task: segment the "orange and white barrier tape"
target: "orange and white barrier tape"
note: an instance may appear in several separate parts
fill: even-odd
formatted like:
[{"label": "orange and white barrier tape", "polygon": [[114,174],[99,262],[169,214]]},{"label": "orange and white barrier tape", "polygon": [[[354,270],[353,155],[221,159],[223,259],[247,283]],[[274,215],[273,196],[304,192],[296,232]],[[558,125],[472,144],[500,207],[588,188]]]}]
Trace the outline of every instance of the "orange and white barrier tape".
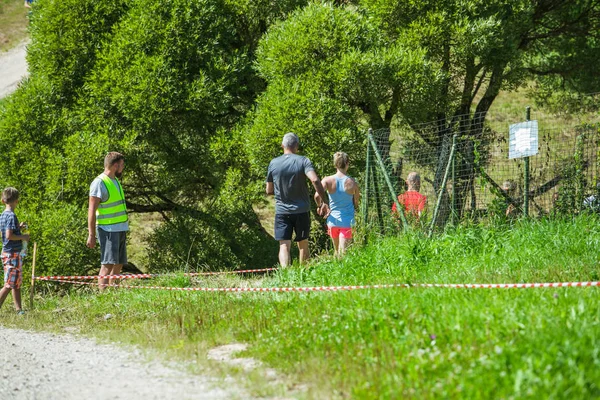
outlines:
[{"label": "orange and white barrier tape", "polygon": [[[62,280],[82,280],[105,279],[142,279],[155,278],[163,276],[173,276],[173,274],[121,274],[119,275],[109,275],[75,276],[43,276],[35,277],[35,280],[55,281]],[[279,268],[265,268],[261,269],[236,270],[230,271],[204,272],[184,273],[181,275],[185,276],[206,276],[230,274],[253,273],[257,273],[273,271],[277,270]]]},{"label": "orange and white barrier tape", "polygon": [[[151,286],[138,286],[111,284],[104,285],[106,286],[133,289],[146,289],[176,291],[193,291],[216,292],[305,292],[328,291],[343,291],[373,289],[400,288],[451,288],[484,289],[539,288],[581,287],[595,287],[600,286],[600,282],[596,281],[589,282],[567,282],[545,283],[515,283],[493,284],[408,284],[404,283],[394,284],[366,285],[328,286],[304,287],[242,287],[238,288],[232,287],[173,287]],[[65,283],[96,285],[97,283],[72,281],[56,279],[54,281]]]}]

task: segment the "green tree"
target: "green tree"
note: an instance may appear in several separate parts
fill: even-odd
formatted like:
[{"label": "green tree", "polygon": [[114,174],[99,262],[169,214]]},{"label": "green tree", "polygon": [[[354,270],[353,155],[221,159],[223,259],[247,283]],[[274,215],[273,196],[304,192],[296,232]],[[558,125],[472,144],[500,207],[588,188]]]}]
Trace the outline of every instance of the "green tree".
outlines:
[{"label": "green tree", "polygon": [[258,50],[257,69],[268,84],[267,90],[259,99],[246,136],[252,164],[263,168],[268,159],[279,153],[279,139],[289,129],[299,134],[304,150],[321,170],[330,168],[330,158],[335,150],[345,150],[355,160],[361,161],[363,155],[364,137],[360,127],[364,123],[377,128],[389,126],[393,117],[399,113],[419,113],[430,102],[434,100],[424,88],[436,86],[439,78],[432,64],[424,60],[425,52],[419,48],[409,48],[400,43],[389,43],[372,24],[369,17],[354,7],[338,7],[331,4],[313,3],[272,27],[261,41]]},{"label": "green tree", "polygon": [[[513,90],[537,78],[543,87],[598,91],[598,56],[598,41],[600,2],[591,0],[561,1],[470,0],[414,1],[360,0],[351,5],[312,4],[271,28],[259,46],[258,69],[269,84],[267,91],[259,100],[256,115],[258,129],[265,129],[260,121],[264,118],[262,110],[270,110],[274,107],[265,103],[284,103],[308,88],[320,98],[331,98],[352,112],[355,118],[353,124],[364,124],[376,128],[390,128],[393,123],[408,124],[436,153],[434,188],[439,192],[454,133],[461,136],[459,151],[463,174],[456,183],[461,204],[472,186],[477,169],[473,138],[482,132],[488,111],[501,90]],[[293,126],[297,118],[308,119],[312,113],[289,109],[278,114],[282,125]],[[438,121],[424,129],[422,123]],[[322,134],[318,131],[306,135]]]},{"label": "green tree", "polygon": [[[256,46],[260,37],[269,25],[304,3],[297,0],[272,3],[229,0],[204,0],[192,2],[180,0],[115,2],[111,1],[81,2],[66,0],[61,2],[40,1],[32,21],[29,56],[31,76],[4,105],[0,119],[0,145],[8,156],[0,160],[0,181],[22,188],[26,205],[33,219],[42,218],[47,210],[70,209],[62,215],[66,226],[79,226],[81,239],[70,245],[84,244],[85,231],[73,219],[85,220],[89,182],[102,170],[102,156],[109,150],[118,150],[126,154],[127,170],[124,180],[130,212],[161,212],[167,222],[152,243],[160,239],[165,260],[183,248],[190,249],[191,236],[172,234],[176,230],[198,233],[190,257],[199,264],[212,262],[210,253],[201,248],[224,242],[230,251],[224,252],[218,266],[232,266],[253,261],[271,262],[257,247],[264,247],[265,234],[252,210],[257,190],[238,174],[246,168],[244,160],[231,142],[233,129],[252,106],[265,84],[253,69]],[[94,255],[89,252],[88,267],[96,262]],[[85,269],[78,260],[71,268]],[[52,221],[62,216],[57,212]]]},{"label": "green tree", "polygon": [[419,132],[425,141],[435,148],[439,156],[434,185],[438,191],[449,153],[452,134],[457,133],[464,138],[461,147],[464,174],[458,185],[461,198],[465,197],[472,184],[475,164],[470,137],[478,135],[484,128],[485,117],[501,89],[511,90],[520,87],[535,78],[545,90],[563,89],[583,92],[596,91],[600,86],[600,70],[596,61],[600,55],[597,32],[600,27],[600,2],[592,0],[567,1],[543,0],[534,2],[509,0],[485,1],[443,1],[405,2],[366,0],[360,2],[376,20],[378,26],[392,40],[424,46],[428,58],[437,62],[445,79],[436,96],[440,100],[435,107],[430,107],[426,120],[410,115],[401,116],[413,126],[428,121],[439,121],[437,129]]}]

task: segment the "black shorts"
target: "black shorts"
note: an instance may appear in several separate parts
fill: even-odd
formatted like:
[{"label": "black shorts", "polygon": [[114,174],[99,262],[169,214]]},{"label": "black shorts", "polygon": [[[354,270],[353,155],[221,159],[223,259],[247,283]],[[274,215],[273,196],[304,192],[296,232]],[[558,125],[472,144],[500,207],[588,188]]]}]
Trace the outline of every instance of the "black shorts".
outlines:
[{"label": "black shorts", "polygon": [[275,239],[279,241],[284,240],[292,240],[292,231],[296,232],[294,241],[298,242],[309,238],[310,226],[310,215],[309,211],[304,213],[294,214],[276,214],[274,228]]}]

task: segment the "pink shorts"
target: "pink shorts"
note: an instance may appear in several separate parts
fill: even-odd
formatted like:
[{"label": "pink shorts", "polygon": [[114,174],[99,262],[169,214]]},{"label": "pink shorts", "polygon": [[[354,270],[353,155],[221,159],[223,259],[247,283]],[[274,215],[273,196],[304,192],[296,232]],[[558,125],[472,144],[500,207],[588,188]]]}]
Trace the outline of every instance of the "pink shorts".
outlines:
[{"label": "pink shorts", "polygon": [[351,239],[352,237],[352,228],[351,228],[350,228],[328,227],[328,233],[330,237],[336,239],[340,237],[347,239]]}]

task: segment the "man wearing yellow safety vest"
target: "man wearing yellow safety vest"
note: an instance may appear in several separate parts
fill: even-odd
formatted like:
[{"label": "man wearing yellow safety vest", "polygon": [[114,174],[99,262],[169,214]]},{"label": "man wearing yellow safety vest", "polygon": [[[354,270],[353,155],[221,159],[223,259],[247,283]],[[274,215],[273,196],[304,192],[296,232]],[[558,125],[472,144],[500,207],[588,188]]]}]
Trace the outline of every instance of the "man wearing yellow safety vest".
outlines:
[{"label": "man wearing yellow safety vest", "polygon": [[[124,168],[124,156],[117,152],[109,152],[106,156],[104,162],[104,172],[94,179],[90,186],[88,216],[88,235],[87,244],[88,248],[94,248],[97,238],[100,244],[101,256],[101,268],[99,274],[101,276],[120,274],[123,265],[127,263],[126,240],[126,234],[129,228],[124,192],[119,180]],[[106,278],[99,279],[99,287],[102,291],[109,282]]]}]

